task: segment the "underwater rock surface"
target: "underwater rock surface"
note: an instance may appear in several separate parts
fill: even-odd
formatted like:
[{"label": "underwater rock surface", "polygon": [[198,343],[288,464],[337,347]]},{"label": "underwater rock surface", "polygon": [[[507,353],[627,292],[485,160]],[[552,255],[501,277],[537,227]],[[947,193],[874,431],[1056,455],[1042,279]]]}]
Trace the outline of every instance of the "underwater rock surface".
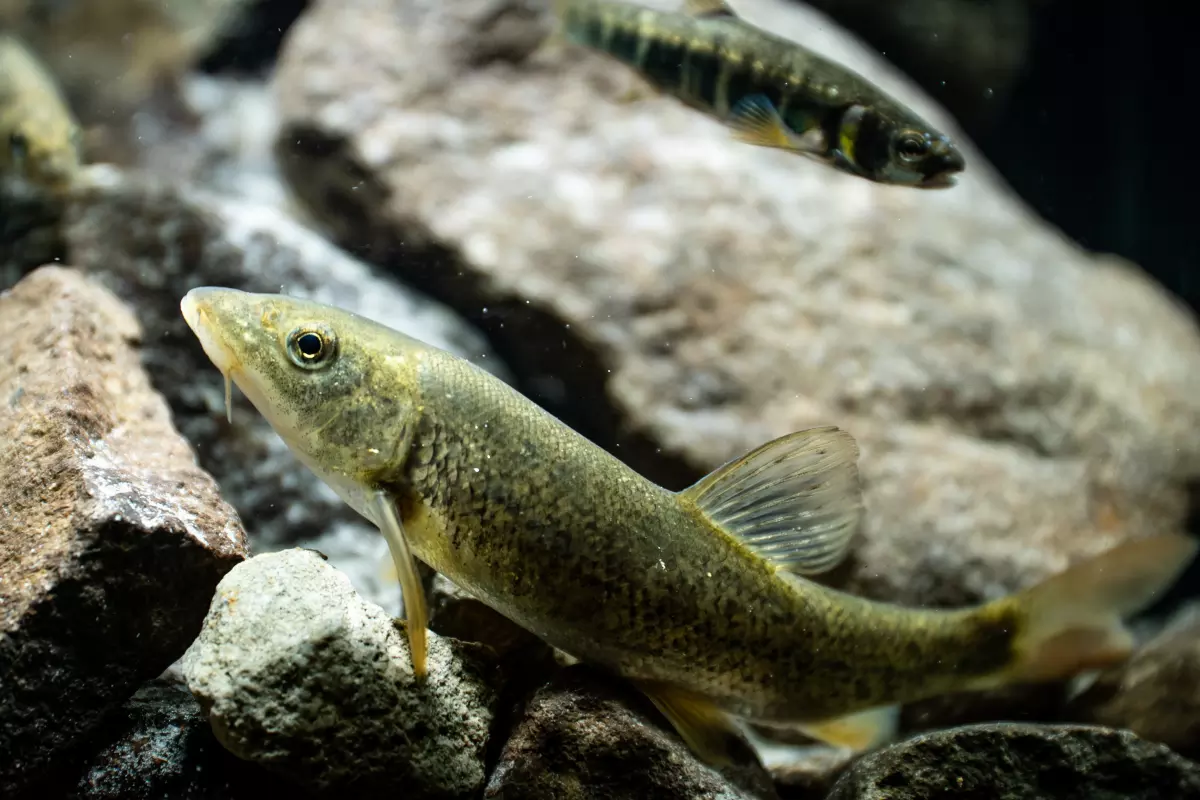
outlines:
[{"label": "underwater rock surface", "polygon": [[1106,671],[1071,704],[1073,718],[1117,728],[1126,728],[1147,739],[1163,743],[1190,758],[1200,758],[1200,607],[1193,605],[1182,612],[1156,636],[1140,648],[1126,663]]},{"label": "underwater rock surface", "polygon": [[730,767],[724,774],[698,761],[645,697],[630,689],[613,685],[585,667],[567,667],[533,695],[500,755],[483,796],[489,800],[582,800],[592,798],[640,800],[644,798],[734,800],[777,798],[769,777],[749,752],[746,766]]},{"label": "underwater rock surface", "polygon": [[218,580],[246,554],[246,537],[236,512],[219,498],[214,480],[196,465],[191,449],[171,424],[167,403],[152,388],[138,358],[142,332],[132,314],[112,293],[73,270],[48,265],[33,272],[0,298],[0,570],[0,753],[0,794],[7,794],[55,764],[58,757],[114,708],[180,656],[196,636]]},{"label": "underwater rock surface", "polygon": [[[1124,540],[1183,527],[1188,509],[1187,484],[1200,470],[1200,339],[1193,319],[1150,280],[1124,261],[1085,254],[1019,204],[972,150],[959,187],[933,192],[874,185],[784,152],[738,144],[722,126],[664,97],[629,104],[616,101],[635,79],[617,64],[578,48],[534,52],[549,27],[548,16],[517,0],[325,0],[294,25],[281,55],[275,86],[283,117],[277,152],[294,189],[340,238],[483,325],[527,393],[643,473],[675,489],[770,439],[810,425],[838,424],[860,442],[868,516],[850,564],[831,580],[856,593],[909,604],[957,606],[1021,589]],[[855,41],[780,2],[746,2],[747,18],[831,54],[944,125],[944,114]]]},{"label": "underwater rock surface", "polygon": [[327,792],[352,791],[355,795],[451,798],[476,796],[485,779],[484,757],[497,702],[500,670],[483,648],[431,634],[427,678],[415,681],[403,625],[357,595],[346,578],[313,551],[294,549],[254,557],[230,572],[220,584],[200,636],[186,654],[183,666],[189,687],[205,709],[218,739],[234,754],[263,765],[307,787]]},{"label": "underwater rock surface", "polygon": [[826,800],[938,800],[963,797],[994,798],[1037,798],[1041,800],[1189,800],[1200,797],[1200,767],[1161,745],[1149,743],[1128,732],[1085,726],[1036,726],[1013,724],[995,724],[954,728],[917,737],[860,759],[836,784]]}]

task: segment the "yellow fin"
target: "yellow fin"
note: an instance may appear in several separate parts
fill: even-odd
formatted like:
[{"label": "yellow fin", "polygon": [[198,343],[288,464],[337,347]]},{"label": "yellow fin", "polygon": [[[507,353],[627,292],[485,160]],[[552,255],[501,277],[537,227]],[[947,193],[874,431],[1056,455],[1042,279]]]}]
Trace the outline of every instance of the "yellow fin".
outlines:
[{"label": "yellow fin", "polygon": [[809,736],[831,745],[850,749],[859,752],[874,749],[894,739],[898,729],[900,706],[895,705],[868,710],[819,722],[798,724],[796,728]]},{"label": "yellow fin", "polygon": [[737,15],[725,0],[684,0],[684,13],[697,17],[737,17]]},{"label": "yellow fin", "polygon": [[669,721],[695,755],[703,761],[713,766],[723,766],[735,763],[733,753],[742,739],[740,731],[727,715],[710,702],[691,693],[653,682],[637,681],[636,685],[654,704]]},{"label": "yellow fin", "polygon": [[428,615],[424,591],[414,558],[392,499],[384,492],[377,492],[371,496],[370,504],[375,520],[388,544],[401,586],[406,622],[406,629],[409,641],[414,675],[421,678],[426,674],[427,648],[427,636],[426,632]]},{"label": "yellow fin", "polygon": [[1077,565],[1015,596],[1024,613],[1021,627],[1014,645],[1017,661],[1008,678],[1027,681],[1045,681],[1066,678],[1086,670],[1106,667],[1125,660],[1132,651],[1134,638],[1121,621],[1146,607],[1175,582],[1197,553],[1197,541],[1183,534],[1166,534],[1124,543],[1090,560]]},{"label": "yellow fin", "polygon": [[798,133],[789,128],[783,120],[774,104],[763,94],[754,94],[741,99],[732,107],[727,123],[735,138],[748,144],[789,150],[815,156],[824,156],[826,148],[824,133],[817,127]]},{"label": "yellow fin", "polygon": [[857,464],[858,448],[852,436],[833,426],[798,431],[763,445],[745,456],[725,464],[680,494],[683,499],[694,504],[710,521],[777,566],[798,574],[817,574],[831,569],[843,560],[862,517],[863,509]]}]

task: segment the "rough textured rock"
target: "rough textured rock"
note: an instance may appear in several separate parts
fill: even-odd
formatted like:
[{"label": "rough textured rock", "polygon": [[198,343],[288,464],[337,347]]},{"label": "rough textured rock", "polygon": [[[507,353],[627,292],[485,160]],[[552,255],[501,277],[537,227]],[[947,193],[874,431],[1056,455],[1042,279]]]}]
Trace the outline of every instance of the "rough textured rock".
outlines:
[{"label": "rough textured rock", "polygon": [[164,798],[187,798],[191,800],[231,800],[260,797],[276,788],[277,779],[228,753],[215,739],[207,720],[185,685],[173,680],[159,679],[144,686],[120,709],[108,718],[69,796],[83,800],[160,800]]},{"label": "rough textured rock", "polygon": [[[1181,527],[1188,507],[1187,482],[1200,471],[1200,340],[1193,320],[1129,264],[1083,253],[1019,206],[972,150],[966,177],[951,191],[927,192],[874,185],[782,152],[741,145],[717,124],[665,97],[624,105],[613,101],[635,80],[619,65],[577,49],[532,53],[548,24],[538,7],[514,0],[325,0],[293,26],[275,78],[284,121],[278,148],[295,191],[350,244],[480,321],[528,393],[638,469],[674,488],[776,436],[817,424],[838,423],[860,440],[868,517],[852,561],[835,579],[852,591],[908,603],[956,605],[1011,592],[1128,538]],[[747,0],[740,5],[751,20],[804,41],[868,75],[942,124],[945,115],[833,26],[815,27],[783,3]]]},{"label": "rough textured rock", "polygon": [[1200,606],[1193,605],[1183,612],[1142,648],[1125,664],[1101,674],[1070,706],[1072,718],[1118,728],[1127,728],[1146,739],[1163,743],[1191,758],[1200,757]]},{"label": "rough textured rock", "polygon": [[1037,798],[1041,800],[1189,800],[1200,797],[1200,766],[1160,745],[1146,742],[1127,732],[1087,726],[1040,726],[1001,724],[956,728],[915,738],[860,759],[836,784],[827,800],[940,800],[944,798]]},{"label": "rough textured rock", "polygon": [[[319,537],[378,544],[379,536],[292,456],[254,407],[236,391],[232,426],[225,421],[222,379],[184,323],[177,304],[190,287],[208,284],[305,296],[347,308],[469,358],[505,376],[479,334],[445,308],[378,274],[263,200],[233,199],[178,187],[167,182],[98,166],[90,168],[69,202],[60,232],[69,261],[130,301],[147,333],[141,355],[154,383],[166,395],[181,431],[196,446],[201,465],[216,477],[224,495],[246,520],[257,552]],[[365,562],[365,547],[348,548],[346,561],[331,549],[336,564],[353,570],[355,585],[396,612],[399,593],[376,579],[379,561]],[[0,265],[0,287],[20,276],[15,264]]]},{"label": "rough textured rock", "polygon": [[70,269],[43,267],[0,296],[0,504],[0,753],[0,790],[34,778],[109,711],[180,656],[197,634],[218,580],[245,555],[246,538],[236,513],[220,499],[215,482],[196,465],[192,452],[170,423],[169,411],[140,366],[137,345],[142,334],[132,314],[109,292]]},{"label": "rough textured rock", "polygon": [[732,767],[723,774],[697,761],[677,735],[663,729],[667,724],[644,697],[624,686],[610,683],[588,668],[568,667],[533,694],[503,749],[483,796],[489,800],[581,800],[593,798],[640,800],[644,798],[724,800],[777,797],[768,776],[749,751],[744,766]]},{"label": "rough textured rock", "polygon": [[220,584],[199,638],[187,652],[183,666],[189,687],[207,712],[218,739],[235,755],[261,764],[308,787],[328,791],[427,798],[468,797],[478,793],[485,779],[484,755],[498,695],[499,669],[480,648],[430,634],[428,679],[415,683],[404,628],[378,607],[361,600],[345,577],[312,551],[295,549],[251,558],[230,572]]}]

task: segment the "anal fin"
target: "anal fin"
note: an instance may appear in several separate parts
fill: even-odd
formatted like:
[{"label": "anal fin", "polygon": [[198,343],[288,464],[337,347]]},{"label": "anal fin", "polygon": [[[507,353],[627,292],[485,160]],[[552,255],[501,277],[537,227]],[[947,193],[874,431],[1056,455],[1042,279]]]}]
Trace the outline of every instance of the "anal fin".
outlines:
[{"label": "anal fin", "polygon": [[703,761],[714,766],[727,766],[735,763],[734,753],[747,747],[736,724],[722,711],[710,702],[698,696],[659,683],[638,681],[636,685],[654,704],[669,721],[695,755]]},{"label": "anal fin", "polygon": [[428,613],[424,591],[414,558],[393,500],[390,496],[383,492],[375,492],[369,500],[374,519],[388,544],[401,586],[406,620],[406,629],[410,647],[414,675],[419,678],[427,673],[427,629]]},{"label": "anal fin", "polygon": [[867,710],[844,716],[816,722],[798,724],[794,727],[810,737],[831,745],[861,752],[874,749],[894,739],[899,725],[899,706],[887,706]]}]

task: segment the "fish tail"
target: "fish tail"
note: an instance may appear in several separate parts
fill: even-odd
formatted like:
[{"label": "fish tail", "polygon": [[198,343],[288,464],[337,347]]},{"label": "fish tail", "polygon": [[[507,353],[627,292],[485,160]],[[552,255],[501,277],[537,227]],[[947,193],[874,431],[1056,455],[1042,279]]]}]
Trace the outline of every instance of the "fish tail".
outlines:
[{"label": "fish tail", "polygon": [[1198,541],[1181,534],[1164,534],[1123,544],[1090,560],[1074,566],[1021,593],[997,603],[1016,603],[1020,623],[1013,643],[1014,661],[997,683],[1050,681],[1064,679],[1086,670],[1106,667],[1125,660],[1131,654],[1135,640],[1123,621],[1147,607],[1176,581],[1197,553]]}]

